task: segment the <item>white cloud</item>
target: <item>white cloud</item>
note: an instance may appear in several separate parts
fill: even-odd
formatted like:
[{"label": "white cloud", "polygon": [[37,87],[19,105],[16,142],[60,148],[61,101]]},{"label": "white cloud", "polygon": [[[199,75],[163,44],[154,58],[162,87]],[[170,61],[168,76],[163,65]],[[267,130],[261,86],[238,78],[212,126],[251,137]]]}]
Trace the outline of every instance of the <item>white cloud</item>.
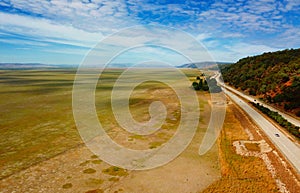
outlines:
[{"label": "white cloud", "polygon": [[299,10],[300,8],[300,1],[298,0],[286,0],[286,4],[283,8],[283,11],[289,11],[294,9]]},{"label": "white cloud", "polygon": [[283,24],[286,22],[282,20],[282,14],[280,11],[279,7],[283,5],[278,1],[269,0],[261,1],[254,0],[244,1],[244,4],[236,2],[231,2],[223,3],[217,2],[212,5],[212,9],[207,10],[199,15],[199,20],[207,20],[211,22],[214,21],[214,23],[220,22],[224,27],[226,26],[227,30],[237,30],[252,31],[275,32],[281,29],[287,27]]},{"label": "white cloud", "polygon": [[[79,55],[81,56],[86,54],[87,52],[88,54],[88,50],[86,49],[82,49],[66,48],[57,48],[55,49],[43,48],[42,51],[50,53],[68,54],[71,55]],[[78,63],[80,62],[79,60]]]},{"label": "white cloud", "polygon": [[126,5],[122,0],[118,1],[103,0],[85,1],[75,0],[71,1],[67,0],[59,0],[43,1],[29,0],[25,1],[15,0],[11,0],[11,4],[13,8],[35,14],[41,15],[45,18],[59,22],[62,24],[71,24],[75,27],[81,29],[85,31],[94,32],[110,33],[117,29],[128,26],[131,23],[135,23],[128,16]]},{"label": "white cloud", "polygon": [[290,27],[276,38],[277,40],[278,41],[274,41],[270,42],[270,44],[274,44],[278,46],[289,48],[298,47],[300,46],[300,27]]},{"label": "white cloud", "polygon": [[222,38],[238,38],[245,37],[245,35],[241,33],[237,32],[230,33],[224,32],[220,35],[222,35]]},{"label": "white cloud", "polygon": [[160,26],[152,26],[144,27],[138,26],[133,28],[129,28],[105,39],[103,41],[99,47],[91,52],[87,61],[88,64],[93,64],[98,63],[103,64],[113,58],[116,58],[123,55],[119,53],[127,52],[124,57],[121,57],[122,60],[129,59],[126,63],[147,61],[150,60],[163,61],[174,65],[178,65],[182,63],[188,63],[189,59],[194,62],[199,61],[211,61],[212,59],[205,47],[204,47],[193,37],[181,31],[176,30],[173,28],[167,28]]},{"label": "white cloud", "polygon": [[201,33],[197,35],[196,38],[197,40],[201,42],[202,41],[211,37],[211,34],[209,33]]},{"label": "white cloud", "polygon": [[230,52],[234,53],[241,58],[247,56],[260,54],[264,52],[272,52],[278,50],[277,48],[273,48],[265,45],[257,45],[245,43],[238,43],[231,46],[229,45],[225,46]]},{"label": "white cloud", "polygon": [[[25,16],[0,12],[0,19],[1,17],[0,26],[0,30],[8,33],[12,33],[32,39],[36,41],[48,42],[73,45],[76,46],[91,47],[97,43],[97,42],[103,38],[103,35],[100,33],[94,33],[88,32],[75,28],[72,26],[62,25],[51,21],[46,19],[36,18]],[[16,43],[23,43],[16,39]]]},{"label": "white cloud", "polygon": [[212,48],[209,50],[210,54],[214,57],[216,61],[232,62],[236,62],[240,59],[249,56],[257,55],[261,54],[265,52],[271,52],[279,50],[277,49],[279,48],[275,48],[264,45],[259,45],[244,43],[235,43],[237,44],[228,45],[224,47],[220,48]]},{"label": "white cloud", "polygon": [[[51,0],[43,1],[29,0],[25,1],[19,0],[1,0],[0,5],[10,7],[11,13],[0,12],[0,42],[46,47],[44,51],[50,52],[52,50],[46,48],[51,43],[85,47],[81,49],[66,49],[65,53],[79,54],[85,49],[93,46],[106,35],[111,34],[125,27],[129,27],[140,23],[147,24],[162,24],[196,34],[196,40],[207,46],[217,60],[231,61],[249,55],[259,54],[266,51],[275,51],[273,47],[292,46],[300,46],[300,39],[299,28],[288,22],[284,14],[290,11],[299,10],[300,0],[287,0],[283,1],[267,0],[232,1],[230,0],[216,1],[212,4],[206,1],[187,1],[183,3],[171,3],[164,5],[157,1],[151,3],[137,0],[117,0],[113,1],[107,0]],[[129,34],[125,37],[115,37],[116,46],[126,46],[128,41],[136,43],[146,40],[151,33],[140,34],[136,31]],[[181,41],[173,42],[163,36],[157,43],[168,43],[175,48],[179,46],[183,49],[188,50],[192,47],[190,42]],[[277,37],[266,40],[261,35],[270,34]],[[51,52],[64,53],[63,48]],[[180,40],[179,34],[170,34]],[[14,34],[20,38],[13,39]],[[197,52],[189,51],[196,56]],[[253,43],[259,39],[260,43]],[[233,43],[242,41],[245,43]],[[23,13],[28,13],[27,17]]]},{"label": "white cloud", "polygon": [[0,6],[9,6],[10,5],[9,2],[1,1],[0,4]]},{"label": "white cloud", "polygon": [[23,40],[7,39],[1,39],[0,37],[0,42],[12,44],[25,45],[40,46],[45,46],[49,45],[47,43],[32,41],[27,40]]}]

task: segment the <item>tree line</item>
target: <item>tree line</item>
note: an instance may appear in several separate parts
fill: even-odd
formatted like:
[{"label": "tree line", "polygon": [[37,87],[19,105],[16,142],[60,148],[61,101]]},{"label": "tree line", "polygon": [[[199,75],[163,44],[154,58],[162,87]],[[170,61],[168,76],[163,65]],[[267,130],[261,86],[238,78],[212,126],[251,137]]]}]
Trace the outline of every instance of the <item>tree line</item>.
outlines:
[{"label": "tree line", "polygon": [[217,81],[213,78],[208,77],[207,80],[204,74],[200,74],[202,75],[196,77],[196,81],[193,82],[192,85],[193,88],[198,91],[202,90],[203,91],[209,91],[211,93],[217,93],[222,91],[221,86],[220,88],[217,84]]},{"label": "tree line", "polygon": [[224,81],[230,85],[240,89],[251,95],[257,96],[267,102],[272,103],[276,106],[296,114],[299,117],[300,115],[300,49],[289,49],[281,51],[265,53],[261,55],[243,58],[234,64],[228,65],[220,65],[220,67]]},{"label": "tree line", "polygon": [[279,114],[277,113],[279,112],[275,112],[262,105],[258,104],[259,103],[250,102],[251,104],[265,114],[272,119],[276,121],[279,125],[283,127],[289,132],[295,136],[300,139],[300,134],[299,130],[300,128],[297,126],[296,126],[289,122]]}]

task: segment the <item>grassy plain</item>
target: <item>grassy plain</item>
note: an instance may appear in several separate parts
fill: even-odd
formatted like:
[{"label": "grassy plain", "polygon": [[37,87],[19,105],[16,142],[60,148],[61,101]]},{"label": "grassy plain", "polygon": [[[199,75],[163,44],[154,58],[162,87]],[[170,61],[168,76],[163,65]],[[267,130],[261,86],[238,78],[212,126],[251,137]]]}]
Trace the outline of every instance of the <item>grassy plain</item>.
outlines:
[{"label": "grassy plain", "polygon": [[78,145],[81,141],[74,123],[72,111],[71,95],[75,70],[55,70],[51,71],[43,70],[16,70],[6,71],[2,70],[0,73],[0,138],[0,179],[5,177],[39,162],[54,156]]},{"label": "grassy plain", "polygon": [[[72,104],[72,88],[76,71],[71,69],[63,70],[4,70],[0,71],[0,148],[0,179],[16,176],[22,176],[21,170],[29,171],[34,170],[46,159],[45,165],[51,165],[51,171],[54,167],[51,163],[57,163],[53,161],[65,156],[58,154],[67,154],[70,149],[75,149],[82,147],[82,141],[77,130],[73,119]],[[110,137],[122,145],[134,149],[150,149],[160,147],[173,136],[180,119],[180,102],[174,91],[165,84],[155,81],[147,81],[137,86],[130,95],[129,105],[132,115],[137,121],[148,121],[150,117],[148,111],[149,104],[154,101],[159,100],[167,107],[167,118],[160,130],[148,136],[144,136],[128,133],[118,125],[111,108],[111,91],[122,70],[118,69],[110,69],[103,72],[99,80],[95,93],[98,118]],[[175,187],[179,185],[183,188],[199,189],[204,183],[196,183],[192,186],[174,181],[175,185],[170,182],[174,176],[177,180],[181,174],[175,175],[177,169],[191,172],[186,175],[189,180],[195,180],[202,177],[195,174],[199,172],[206,172],[202,167],[213,167],[213,173],[209,168],[207,172],[212,176],[218,176],[218,154],[215,147],[207,157],[198,158],[197,153],[199,146],[209,119],[209,107],[207,101],[209,95],[202,93],[198,93],[199,97],[200,110],[202,113],[196,139],[184,153],[183,157],[164,168],[144,173],[132,174],[128,182],[124,186],[130,187],[138,183],[144,183],[139,180],[145,178],[145,184],[148,179],[167,171],[166,175],[169,179],[164,182]],[[78,175],[94,175],[102,172],[110,174],[112,170],[100,160],[93,160],[80,161],[76,167],[85,167],[84,171],[78,171]],[[72,169],[73,173],[68,175],[69,170],[64,172],[65,177],[69,180],[60,186],[64,189],[70,189],[83,186],[72,181],[69,177],[75,174],[76,169]],[[151,74],[155,77],[165,76],[166,79],[172,79],[172,73],[167,69],[156,70],[147,69],[147,75]],[[185,74],[192,82],[198,74],[198,70],[184,69]],[[26,191],[26,185],[31,183],[25,178],[20,183]],[[187,168],[184,163],[190,160],[194,168]],[[120,180],[114,176],[107,180],[111,182]],[[84,75],[88,79],[94,71],[89,71]],[[148,186],[154,186],[155,181],[151,183],[147,182]],[[48,170],[39,175],[47,175]],[[77,162],[73,156],[73,165]],[[176,84],[182,86],[180,80]],[[171,172],[171,168],[178,168]],[[38,173],[41,171],[34,171],[31,173]],[[72,166],[64,166],[68,168]],[[32,169],[28,170],[33,165]]]},{"label": "grassy plain", "polygon": [[[3,192],[12,192],[17,190],[21,192],[37,192],[42,190],[46,192],[178,192],[197,192],[207,187],[203,192],[278,192],[276,184],[260,158],[256,157],[245,157],[237,154],[232,144],[237,140],[247,140],[248,136],[243,129],[247,128],[255,134],[254,129],[237,108],[232,103],[228,107],[224,127],[219,140],[219,149],[216,144],[205,156],[198,156],[198,150],[210,118],[210,94],[203,92],[197,92],[201,112],[197,132],[191,143],[183,153],[171,162],[161,167],[144,171],[130,171],[110,165],[101,160],[84,146],[74,122],[72,108],[72,89],[76,71],[71,69],[55,70],[42,70],[0,70],[0,182]],[[167,108],[167,117],[161,129],[149,135],[145,136],[130,133],[121,128],[115,119],[111,106],[111,92],[116,80],[123,71],[119,69],[110,69],[103,72],[98,82],[95,93],[95,105],[99,120],[110,137],[119,144],[132,149],[150,149],[157,148],[165,143],[175,134],[180,118],[180,102],[175,92],[165,84],[155,81],[147,81],[137,86],[130,95],[129,107],[134,119],[141,122],[149,121],[150,117],[148,109],[152,101],[160,100]],[[152,74],[157,77],[168,75],[165,79],[172,79],[173,74],[166,69],[155,70],[147,68],[147,74]],[[192,83],[200,71],[193,69],[184,69],[182,70]],[[287,172],[283,180],[292,191],[298,189],[291,183],[293,180]],[[254,151],[259,150],[254,144],[246,144],[247,148]],[[89,71],[83,75],[87,78],[93,77],[94,71]],[[177,81],[177,86],[182,86],[181,81]],[[261,137],[255,136],[256,141]],[[282,166],[277,166],[279,171]]]}]

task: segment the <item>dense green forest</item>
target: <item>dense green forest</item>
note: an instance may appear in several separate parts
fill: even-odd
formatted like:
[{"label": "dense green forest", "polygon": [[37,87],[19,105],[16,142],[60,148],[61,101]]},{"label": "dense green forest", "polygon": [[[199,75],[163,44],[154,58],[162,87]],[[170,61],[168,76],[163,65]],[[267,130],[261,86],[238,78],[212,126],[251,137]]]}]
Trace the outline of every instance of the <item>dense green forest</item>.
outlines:
[{"label": "dense green forest", "polygon": [[220,67],[224,81],[230,85],[240,89],[252,95],[255,95],[266,101],[286,110],[294,113],[298,116],[300,116],[300,49],[288,49],[281,51],[264,53],[264,54],[256,56],[248,57],[241,59],[236,63],[229,65],[221,65]]}]

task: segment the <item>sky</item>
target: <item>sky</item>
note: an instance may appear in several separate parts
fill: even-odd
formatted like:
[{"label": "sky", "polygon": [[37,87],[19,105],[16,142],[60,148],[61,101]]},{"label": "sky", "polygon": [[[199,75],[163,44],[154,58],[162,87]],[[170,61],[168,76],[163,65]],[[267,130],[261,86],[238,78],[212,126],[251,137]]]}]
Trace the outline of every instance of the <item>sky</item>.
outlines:
[{"label": "sky", "polygon": [[[125,29],[141,25],[145,26],[152,25],[169,27],[186,33],[203,45],[215,61],[235,62],[244,57],[280,50],[300,47],[300,0],[228,0],[218,1],[204,0],[186,1],[164,0],[159,1],[147,0],[55,0],[0,0],[0,63],[34,63],[57,64],[80,64],[89,52],[93,48],[106,38],[114,35]],[[160,57],[161,49],[148,48],[130,51],[120,57],[116,62],[123,63],[131,62],[139,56],[139,61],[146,60],[153,57],[149,55]],[[169,52],[174,64],[178,65],[184,61]],[[132,41],[141,34],[132,32],[131,37]],[[178,44],[186,43],[178,37]],[[176,32],[170,32],[169,36],[176,36]],[[117,38],[114,46],[118,46],[119,42]],[[211,59],[203,57],[203,61]]]}]

